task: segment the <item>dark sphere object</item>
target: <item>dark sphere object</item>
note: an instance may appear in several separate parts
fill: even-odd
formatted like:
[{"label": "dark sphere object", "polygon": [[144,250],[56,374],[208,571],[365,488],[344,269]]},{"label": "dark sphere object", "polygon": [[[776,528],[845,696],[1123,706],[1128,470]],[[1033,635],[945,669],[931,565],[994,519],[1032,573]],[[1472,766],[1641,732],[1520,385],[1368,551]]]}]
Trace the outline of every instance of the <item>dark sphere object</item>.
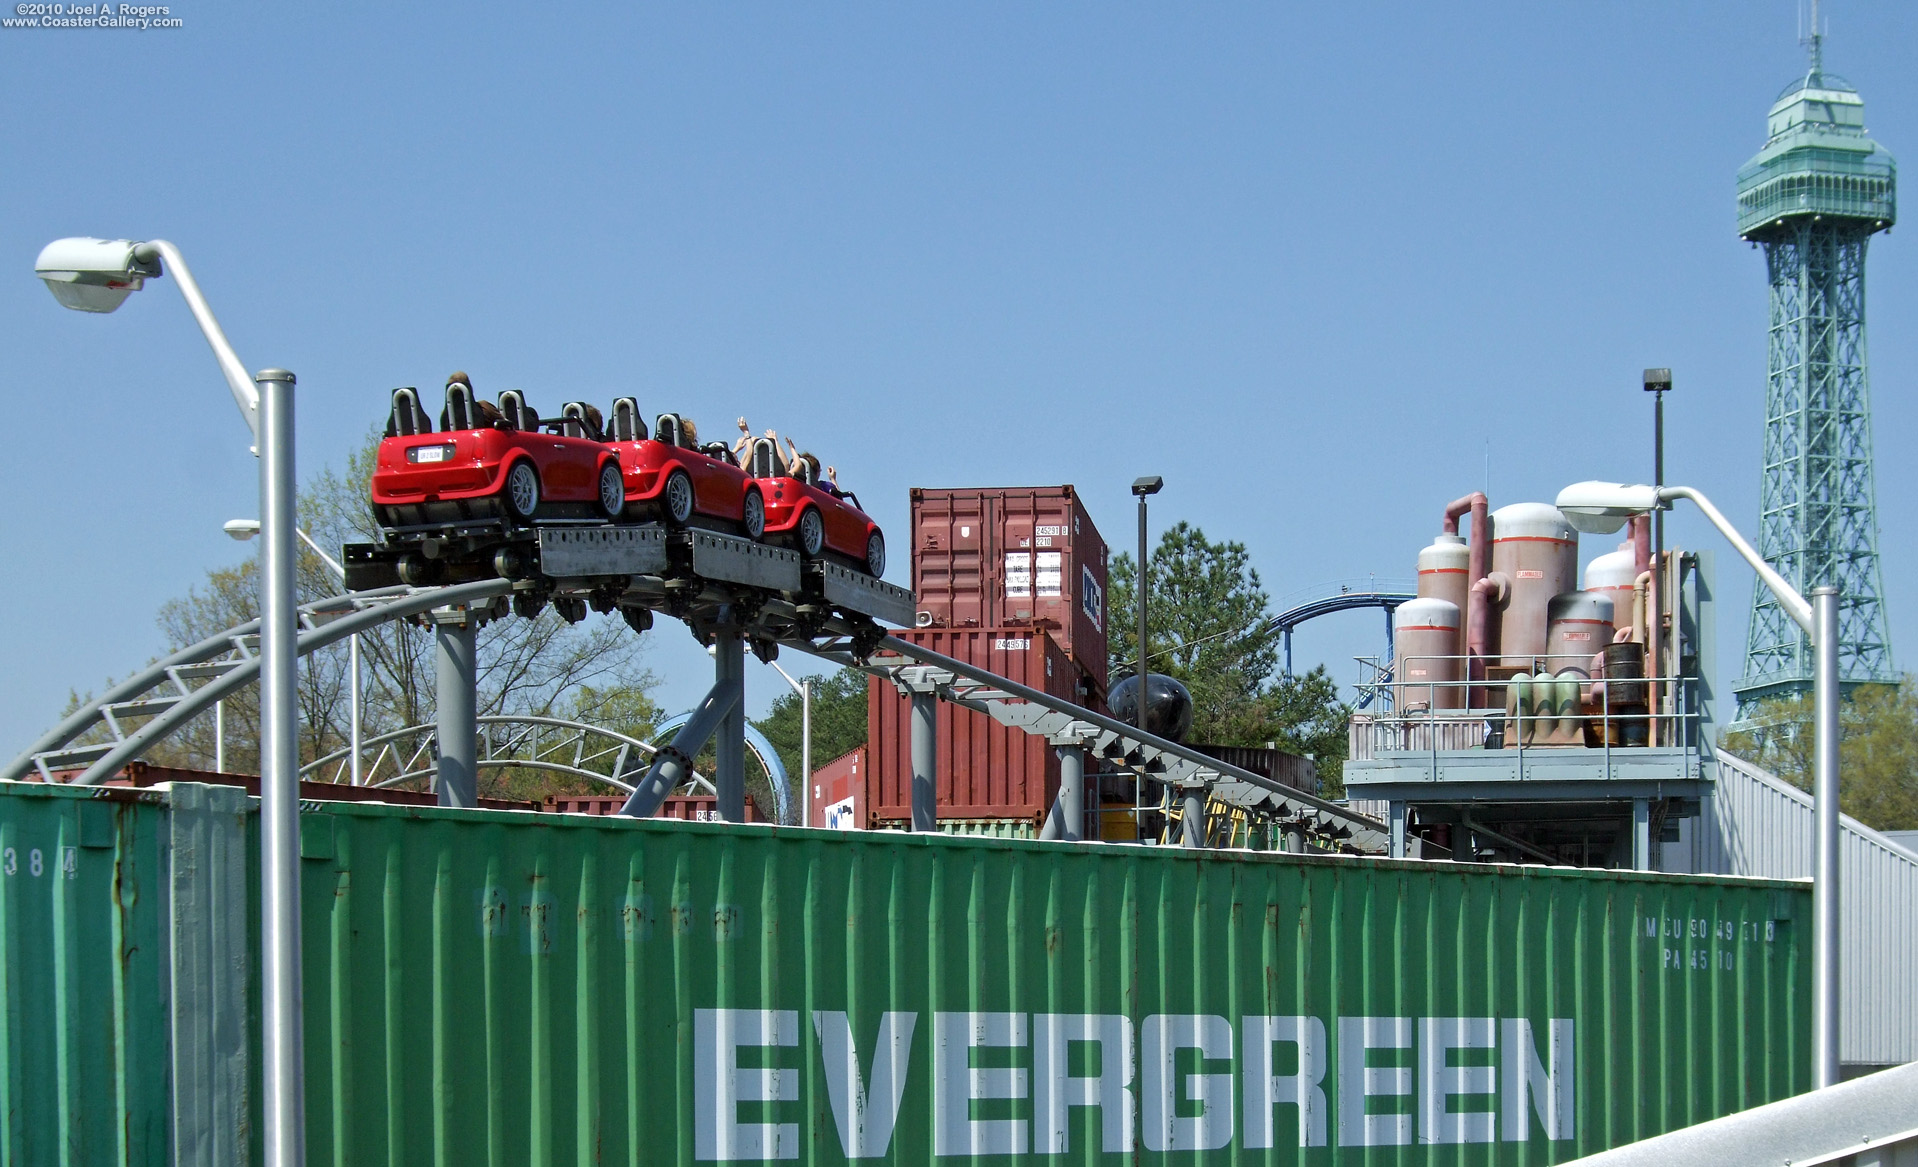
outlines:
[{"label": "dark sphere object", "polygon": [[[1162,674],[1151,673],[1147,675],[1145,732],[1176,742],[1182,741],[1192,726],[1194,711],[1191,693],[1180,681]],[[1129,725],[1138,726],[1138,675],[1130,674],[1110,689],[1107,704],[1115,718]]]}]

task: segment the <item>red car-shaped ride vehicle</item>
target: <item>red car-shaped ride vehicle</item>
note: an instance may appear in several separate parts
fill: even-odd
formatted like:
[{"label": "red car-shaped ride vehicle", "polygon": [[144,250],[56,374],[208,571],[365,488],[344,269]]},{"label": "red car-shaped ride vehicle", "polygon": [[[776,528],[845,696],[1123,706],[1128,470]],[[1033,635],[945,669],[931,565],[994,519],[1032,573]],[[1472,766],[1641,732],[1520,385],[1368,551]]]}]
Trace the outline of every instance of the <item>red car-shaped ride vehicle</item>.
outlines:
[{"label": "red car-shaped ride vehicle", "polygon": [[403,539],[445,532],[464,533],[572,521],[604,522],[622,515],[626,505],[625,478],[614,450],[596,439],[591,407],[570,402],[543,433],[538,417],[515,390],[502,393],[500,407],[476,400],[468,383],[457,379],[449,383],[439,431],[434,430],[413,389],[396,389],[386,435],[380,444],[370,487],[376,519],[391,535]]},{"label": "red car-shaped ride vehicle", "polygon": [[687,526],[700,516],[731,526],[757,541],[765,531],[766,510],[762,489],[745,471],[731,461],[731,454],[718,442],[697,449],[687,436],[689,426],[676,414],[661,414],[650,438],[634,397],[616,399],[609,422],[608,446],[618,458],[624,474],[627,519],[661,519],[674,526]]},{"label": "red car-shaped ride vehicle", "polygon": [[886,550],[880,527],[859,507],[857,497],[827,484],[815,483],[813,466],[788,467],[780,457],[772,440],[755,439],[748,455],[748,466],[763,491],[765,511],[764,538],[788,543],[811,560],[831,555],[876,578],[884,575]]}]

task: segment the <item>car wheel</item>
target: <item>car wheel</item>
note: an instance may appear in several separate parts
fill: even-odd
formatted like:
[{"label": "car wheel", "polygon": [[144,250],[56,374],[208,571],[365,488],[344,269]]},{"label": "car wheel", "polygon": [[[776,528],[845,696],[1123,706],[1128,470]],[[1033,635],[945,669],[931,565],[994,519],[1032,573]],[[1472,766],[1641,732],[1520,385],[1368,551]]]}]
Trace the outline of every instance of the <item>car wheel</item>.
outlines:
[{"label": "car wheel", "polygon": [[809,506],[803,513],[798,524],[799,548],[803,554],[810,558],[818,557],[824,549],[824,527],[823,520],[817,508]]},{"label": "car wheel", "polygon": [[537,471],[529,461],[523,460],[515,463],[508,472],[503,493],[508,510],[514,518],[523,521],[530,521],[534,516],[540,502],[540,485]]},{"label": "car wheel", "polygon": [[866,570],[872,577],[879,578],[883,576],[886,562],[885,544],[882,533],[875,531],[869,536],[866,546]]},{"label": "car wheel", "polygon": [[765,506],[762,495],[756,490],[750,490],[746,493],[743,508],[742,526],[746,537],[757,542],[764,536],[766,520]]},{"label": "car wheel", "polygon": [[617,519],[625,508],[625,491],[622,470],[617,462],[609,460],[600,468],[598,484],[598,504],[602,514],[609,519]]},{"label": "car wheel", "polygon": [[692,518],[695,507],[695,493],[690,477],[682,470],[674,470],[670,475],[662,493],[664,515],[669,522],[677,526],[683,526]]}]

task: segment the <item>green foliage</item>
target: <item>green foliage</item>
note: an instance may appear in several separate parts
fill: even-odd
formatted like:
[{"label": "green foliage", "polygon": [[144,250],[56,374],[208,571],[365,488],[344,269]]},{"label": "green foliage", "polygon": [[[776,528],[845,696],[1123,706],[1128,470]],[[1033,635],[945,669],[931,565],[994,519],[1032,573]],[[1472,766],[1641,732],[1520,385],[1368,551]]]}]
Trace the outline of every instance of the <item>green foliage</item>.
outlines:
[{"label": "green foliage", "polygon": [[[1346,720],[1349,712],[1322,666],[1301,677],[1277,675],[1282,634],[1270,626],[1271,602],[1242,543],[1212,543],[1199,529],[1181,521],[1165,532],[1151,554],[1148,575],[1148,668],[1177,678],[1191,690],[1195,706],[1193,742],[1257,747],[1273,741],[1282,749],[1314,758],[1325,793],[1333,798],[1342,795],[1342,765],[1347,752]],[[1110,563],[1110,661],[1115,682],[1137,668],[1137,567],[1131,556],[1122,553]]]},{"label": "green foliage", "polygon": [[[812,761],[814,770],[867,742],[867,675],[854,669],[841,669],[831,674],[798,678],[812,683]],[[774,701],[766,717],[754,723],[778,751],[792,779],[796,795],[808,788],[810,775],[804,775],[801,765],[802,703],[798,693],[789,690]]]},{"label": "green foliage", "polygon": [[[1861,685],[1846,698],[1840,710],[1840,802],[1842,811],[1879,830],[1918,829],[1918,680],[1908,674],[1900,685]],[[1811,787],[1815,739],[1812,700],[1808,697],[1763,702],[1752,720],[1764,727],[1763,732],[1729,732],[1721,735],[1721,748],[1758,764],[1804,790]]]}]

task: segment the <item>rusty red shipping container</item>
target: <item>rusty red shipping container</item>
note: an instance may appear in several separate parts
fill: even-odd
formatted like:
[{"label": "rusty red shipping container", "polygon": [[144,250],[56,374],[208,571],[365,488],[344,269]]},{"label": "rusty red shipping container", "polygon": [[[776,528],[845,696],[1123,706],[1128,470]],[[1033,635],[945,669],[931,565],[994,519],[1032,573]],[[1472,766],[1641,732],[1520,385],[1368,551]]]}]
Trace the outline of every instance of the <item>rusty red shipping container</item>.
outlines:
[{"label": "rusty red shipping container", "polygon": [[810,792],[811,804],[810,826],[828,829],[866,829],[869,825],[866,813],[867,804],[865,783],[869,768],[869,748],[861,746],[814,771]]},{"label": "rusty red shipping container", "polygon": [[[986,715],[940,701],[937,707],[937,814],[942,819],[1031,819],[1044,815],[1056,795],[1059,779],[1058,759],[1043,738],[1002,725]],[[1076,664],[1046,630],[1027,628],[924,628],[894,633],[903,640],[984,668],[1023,685],[1074,701],[1085,679]],[[889,682],[873,677],[868,686],[868,747],[870,758],[865,805],[869,820],[889,821],[909,819],[911,758],[910,701]],[[884,663],[890,658],[877,654],[874,661]]]},{"label": "rusty red shipping container", "polygon": [[[667,797],[653,817],[689,821],[723,821],[717,810],[716,796],[700,794],[675,794]],[[540,808],[550,812],[607,816],[618,814],[626,799],[623,793],[608,796],[594,795],[548,796]],[[767,822],[749,793],[745,800],[745,821],[751,823]]]},{"label": "rusty red shipping container", "polygon": [[1107,547],[1073,487],[1068,486],[987,488],[916,488],[911,491],[913,584],[920,626],[952,628],[1045,628],[1096,684],[1095,700],[1102,700],[1107,682]]}]

